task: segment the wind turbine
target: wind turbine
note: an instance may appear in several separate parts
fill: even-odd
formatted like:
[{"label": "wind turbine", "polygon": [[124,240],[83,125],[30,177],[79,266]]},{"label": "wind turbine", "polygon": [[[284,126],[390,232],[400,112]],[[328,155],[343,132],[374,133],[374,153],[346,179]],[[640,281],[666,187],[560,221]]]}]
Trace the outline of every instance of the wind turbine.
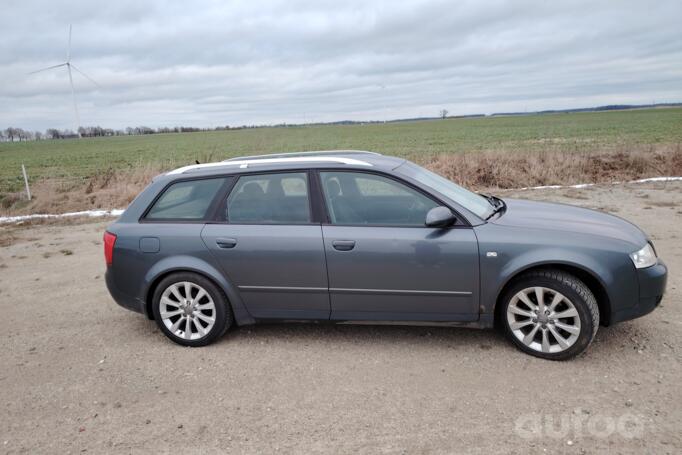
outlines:
[{"label": "wind turbine", "polygon": [[79,131],[80,125],[80,118],[78,110],[74,86],[73,82],[72,69],[76,71],[95,85],[101,88],[99,84],[71,63],[71,48],[72,26],[69,24],[69,34],[66,58],[65,62],[28,73],[29,75],[45,71],[62,67],[66,67],[68,72],[69,79],[72,96],[75,117],[75,132],[80,138],[81,136]]}]

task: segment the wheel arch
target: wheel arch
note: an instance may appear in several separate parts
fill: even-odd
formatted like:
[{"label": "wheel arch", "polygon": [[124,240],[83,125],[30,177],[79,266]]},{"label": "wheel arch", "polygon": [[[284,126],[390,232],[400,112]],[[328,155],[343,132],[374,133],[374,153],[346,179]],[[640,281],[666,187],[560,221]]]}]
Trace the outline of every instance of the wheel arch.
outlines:
[{"label": "wheel arch", "polygon": [[256,322],[248,312],[238,292],[237,288],[230,283],[222,274],[211,265],[201,260],[187,256],[184,261],[182,258],[172,258],[172,261],[161,261],[154,266],[148,273],[144,280],[146,284],[142,293],[144,297],[145,313],[149,319],[153,319],[153,312],[151,307],[156,289],[161,281],[168,276],[175,273],[188,272],[198,274],[209,280],[224,292],[234,315],[236,324],[239,325],[246,325]]},{"label": "wheel arch", "polygon": [[610,325],[611,315],[611,302],[605,285],[597,273],[585,267],[571,263],[559,262],[547,262],[545,263],[531,264],[516,271],[508,277],[499,290],[495,301],[494,316],[494,322],[497,326],[499,322],[499,315],[503,296],[519,277],[531,271],[543,269],[553,269],[562,271],[570,274],[581,280],[590,290],[594,295],[599,309],[600,317],[600,325],[606,326]]}]

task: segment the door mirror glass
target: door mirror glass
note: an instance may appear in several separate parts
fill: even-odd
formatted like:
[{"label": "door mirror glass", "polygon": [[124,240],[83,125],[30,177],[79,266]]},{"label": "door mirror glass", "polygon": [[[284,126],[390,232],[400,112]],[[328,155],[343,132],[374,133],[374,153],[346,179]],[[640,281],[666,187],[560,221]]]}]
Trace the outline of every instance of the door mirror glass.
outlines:
[{"label": "door mirror glass", "polygon": [[452,225],[456,222],[456,218],[450,209],[444,206],[438,206],[428,211],[426,216],[425,225],[428,227],[442,228],[447,227]]}]

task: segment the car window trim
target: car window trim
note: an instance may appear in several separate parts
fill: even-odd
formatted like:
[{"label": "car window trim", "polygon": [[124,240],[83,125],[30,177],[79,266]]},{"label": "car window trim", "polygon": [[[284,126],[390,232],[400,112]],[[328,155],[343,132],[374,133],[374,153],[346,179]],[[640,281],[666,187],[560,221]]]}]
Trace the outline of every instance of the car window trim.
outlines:
[{"label": "car window trim", "polygon": [[[473,228],[468,219],[449,203],[414,184],[399,177],[380,170],[352,169],[343,169],[336,167],[302,168],[259,170],[251,169],[245,172],[235,172],[223,173],[205,176],[173,179],[157,194],[138,220],[139,223],[180,224],[232,224],[236,225],[303,226],[312,225],[354,227],[416,228],[429,228],[425,226],[403,225],[353,224],[332,224],[328,212],[319,174],[321,172],[349,172],[373,174],[392,179],[417,191],[441,205],[447,207],[452,210],[458,220],[456,224],[444,229],[454,229]],[[308,173],[308,196],[311,213],[311,222],[286,224],[278,223],[231,223],[225,219],[221,219],[221,213],[226,213],[227,197],[240,177],[249,175],[280,174],[283,173]],[[216,198],[209,206],[206,216],[202,219],[150,219],[145,217],[156,202],[166,191],[174,183],[205,179],[227,179],[224,187],[217,192]],[[213,202],[216,202],[215,210],[210,213]]]},{"label": "car window trim", "polygon": [[223,208],[226,203],[227,198],[230,193],[237,183],[239,176],[231,175],[230,178],[230,182],[222,188],[218,193],[216,197],[212,202],[211,207],[212,208],[211,215],[206,222],[211,222],[217,218],[222,216],[222,214],[227,212],[221,212],[221,208]]},{"label": "car window trim", "polygon": [[380,170],[350,169],[328,168],[316,168],[312,171],[316,174],[318,181],[320,196],[323,200],[324,204],[325,215],[321,224],[325,226],[356,227],[377,227],[400,228],[422,228],[435,229],[426,226],[382,224],[348,224],[332,223],[331,220],[323,191],[320,173],[325,172],[350,173],[358,173],[376,175],[393,180],[414,190],[441,206],[447,207],[455,214],[457,221],[454,225],[450,226],[444,229],[459,229],[472,227],[468,220],[449,204],[420,187],[399,177]]},{"label": "car window trim", "polygon": [[331,221],[329,217],[327,206],[322,187],[321,180],[319,173],[313,170],[309,170],[312,184],[311,187],[311,200],[313,200],[315,212],[315,219],[318,225],[327,225]]}]

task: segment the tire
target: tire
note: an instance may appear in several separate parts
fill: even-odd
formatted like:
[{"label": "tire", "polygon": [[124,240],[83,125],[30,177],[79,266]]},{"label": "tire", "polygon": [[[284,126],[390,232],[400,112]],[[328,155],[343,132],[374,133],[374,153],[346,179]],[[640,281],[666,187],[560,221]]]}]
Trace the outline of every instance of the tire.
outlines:
[{"label": "tire", "polygon": [[[189,272],[181,272],[172,274],[162,280],[156,288],[153,296],[152,309],[157,326],[169,339],[178,344],[185,346],[196,347],[208,345],[222,336],[232,324],[233,320],[232,312],[224,292],[211,281],[200,274]],[[188,289],[190,298],[186,298]],[[189,324],[189,335],[186,331]]]},{"label": "tire", "polygon": [[594,295],[583,282],[571,274],[555,269],[542,269],[523,274],[513,282],[503,295],[498,316],[506,334],[519,349],[528,354],[545,359],[554,360],[567,360],[585,351],[592,341],[599,327],[599,309]]}]

